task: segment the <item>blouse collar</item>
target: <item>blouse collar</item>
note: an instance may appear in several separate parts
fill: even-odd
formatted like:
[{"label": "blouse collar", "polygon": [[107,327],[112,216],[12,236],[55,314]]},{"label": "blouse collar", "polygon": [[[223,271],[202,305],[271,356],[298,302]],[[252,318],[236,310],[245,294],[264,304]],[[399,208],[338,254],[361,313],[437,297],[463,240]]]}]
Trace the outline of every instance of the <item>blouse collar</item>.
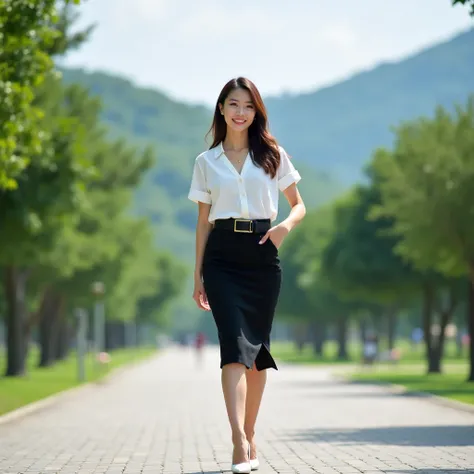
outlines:
[{"label": "blouse collar", "polygon": [[214,151],[214,155],[215,159],[217,159],[224,154],[224,151],[222,142],[213,149]]}]

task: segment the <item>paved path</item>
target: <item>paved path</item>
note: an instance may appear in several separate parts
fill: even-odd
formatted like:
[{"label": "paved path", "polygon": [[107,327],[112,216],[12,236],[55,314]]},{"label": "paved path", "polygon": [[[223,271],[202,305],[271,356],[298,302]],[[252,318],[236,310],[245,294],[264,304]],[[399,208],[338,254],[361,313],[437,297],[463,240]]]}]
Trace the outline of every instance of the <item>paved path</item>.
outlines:
[{"label": "paved path", "polygon": [[[231,451],[230,437],[220,386],[217,351],[207,350],[203,367],[197,370],[192,351],[172,349],[148,362],[120,373],[103,384],[87,386],[47,408],[11,423],[0,425],[0,474],[39,473],[176,474],[219,473],[229,470]],[[267,390],[258,425],[257,439],[262,465],[260,473],[338,474],[363,473],[419,474],[474,473],[474,414],[438,405],[425,399],[392,394],[379,387],[345,384],[332,379],[327,370],[307,367],[280,366],[280,372],[270,372]]]}]

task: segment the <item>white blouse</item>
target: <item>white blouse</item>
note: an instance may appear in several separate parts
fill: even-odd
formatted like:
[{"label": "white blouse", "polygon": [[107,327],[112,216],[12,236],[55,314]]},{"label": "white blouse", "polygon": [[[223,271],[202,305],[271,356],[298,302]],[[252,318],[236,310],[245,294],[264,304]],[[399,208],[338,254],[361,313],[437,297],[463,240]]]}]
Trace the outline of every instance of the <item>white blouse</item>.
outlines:
[{"label": "white blouse", "polygon": [[263,219],[268,218],[274,221],[278,213],[278,206],[279,190],[282,191],[292,184],[300,181],[301,177],[283,148],[279,147],[281,158],[280,164],[276,175],[273,179],[253,163],[249,153],[246,158],[240,175],[226,156],[222,144],[200,154],[195,160],[191,184],[188,198],[193,201],[211,204],[208,222],[212,223],[217,219],[235,218],[256,219]]}]

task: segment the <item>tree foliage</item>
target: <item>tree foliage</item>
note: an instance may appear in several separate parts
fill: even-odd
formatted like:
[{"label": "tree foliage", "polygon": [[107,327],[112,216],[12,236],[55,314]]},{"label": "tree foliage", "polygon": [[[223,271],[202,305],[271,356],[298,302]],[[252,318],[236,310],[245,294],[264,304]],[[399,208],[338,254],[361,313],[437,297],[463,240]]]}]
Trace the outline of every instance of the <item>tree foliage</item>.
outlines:
[{"label": "tree foliage", "polygon": [[[468,321],[471,337],[470,355],[471,363],[470,380],[474,380],[474,250],[474,97],[470,97],[465,107],[457,106],[452,114],[439,106],[433,119],[423,118],[402,124],[396,128],[396,138],[393,150],[379,150],[374,154],[373,169],[378,179],[381,193],[381,203],[374,208],[372,216],[393,218],[392,232],[400,238],[395,250],[422,271],[441,274],[447,277],[467,277],[471,284],[465,286],[465,293],[469,289],[470,308]],[[442,310],[442,327],[448,322],[457,299],[458,281],[449,289],[450,297],[449,310]],[[425,312],[428,316],[433,306],[434,294],[433,284],[428,283],[424,288]],[[430,323],[425,323],[425,332],[431,331]],[[442,351],[442,339],[440,345]]]},{"label": "tree foliage", "polygon": [[40,125],[40,120],[43,114],[39,108],[33,106],[35,88],[40,84],[53,65],[49,52],[59,33],[53,26],[58,19],[55,0],[32,1],[28,0],[4,0],[0,5],[0,175],[0,189],[13,189],[17,187],[16,178],[29,164],[33,156],[41,155],[44,159],[48,152],[48,134]]},{"label": "tree foliage", "polygon": [[[179,293],[183,269],[179,263],[156,250],[149,221],[132,215],[134,192],[154,162],[155,151],[150,147],[132,145],[120,137],[112,138],[102,122],[103,105],[79,84],[64,84],[60,74],[52,73],[29,85],[34,93],[32,105],[42,112],[35,125],[47,138],[48,154],[29,149],[29,163],[16,176],[16,186],[0,188],[0,218],[3,224],[0,239],[0,264],[4,274],[5,318],[7,330],[7,375],[21,375],[25,369],[25,358],[32,329],[37,329],[41,351],[40,365],[45,366],[64,356],[70,346],[73,309],[79,306],[90,308],[95,300],[91,287],[97,280],[105,284],[107,320],[125,321],[138,320],[139,302],[147,300],[153,304],[146,322],[163,323],[166,304]],[[71,35],[70,28],[76,16],[67,1],[56,17],[42,19],[53,31],[49,40],[41,43],[42,54],[54,57],[78,46],[89,37],[92,27]],[[17,10],[10,10],[9,14],[16,15]]]},{"label": "tree foliage", "polygon": [[374,169],[380,180],[382,203],[376,210],[376,215],[394,218],[393,231],[401,237],[396,249],[420,268],[436,269],[450,275],[460,276],[474,269],[474,98],[471,98],[465,107],[458,107],[452,115],[439,106],[433,119],[424,118],[400,125],[396,130],[397,136],[393,151],[381,150],[374,155]]},{"label": "tree foliage", "polygon": [[374,303],[387,304],[400,299],[400,295],[409,296],[414,284],[414,276],[409,264],[393,252],[397,238],[386,234],[391,225],[391,220],[384,218],[376,220],[371,220],[367,217],[371,209],[380,199],[379,192],[376,186],[357,186],[350,196],[336,207],[335,214],[335,231],[331,240],[326,248],[322,259],[323,271],[328,277],[336,290],[342,295]]}]

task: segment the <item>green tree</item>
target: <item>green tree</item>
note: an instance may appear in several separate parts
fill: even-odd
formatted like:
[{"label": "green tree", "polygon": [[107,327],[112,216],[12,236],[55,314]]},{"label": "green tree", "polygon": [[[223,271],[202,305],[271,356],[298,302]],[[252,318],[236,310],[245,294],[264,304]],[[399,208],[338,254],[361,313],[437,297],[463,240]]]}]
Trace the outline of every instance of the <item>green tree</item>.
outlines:
[{"label": "green tree", "polygon": [[[340,203],[336,210],[335,229],[333,236],[325,251],[323,258],[323,271],[340,297],[355,298],[365,307],[364,315],[377,316],[376,324],[378,329],[385,324],[389,350],[394,349],[398,313],[404,308],[411,308],[423,294],[424,309],[421,320],[424,327],[428,367],[428,372],[440,372],[444,345],[444,331],[460,301],[460,284],[458,279],[447,278],[433,272],[421,272],[394,251],[401,238],[390,233],[394,218],[382,217],[375,219],[369,218],[372,208],[380,204],[381,198],[376,175],[368,168],[368,176],[372,182],[369,186],[356,186],[348,199]],[[431,330],[437,313],[441,332],[435,335]],[[365,332],[364,328],[365,318],[361,316],[361,332]]]},{"label": "green tree", "polygon": [[[103,281],[107,289],[107,314],[113,315],[111,319],[121,320],[133,318],[136,301],[149,288],[141,282],[154,276],[150,262],[153,251],[152,238],[147,222],[127,216],[132,200],[132,192],[139,183],[142,176],[149,168],[153,160],[150,148],[140,151],[128,146],[121,141],[109,142],[105,140],[104,131],[100,125],[96,101],[87,97],[86,92],[74,86],[74,91],[79,92],[74,101],[67,101],[75,110],[75,115],[88,129],[88,156],[97,172],[88,182],[84,198],[61,225],[49,228],[45,235],[49,236],[49,246],[37,250],[41,258],[36,269],[37,278],[44,285],[40,290],[45,298],[52,294],[58,300],[67,300],[67,305],[56,306],[70,312],[75,305],[88,306],[92,304],[91,285],[94,281]],[[54,352],[51,348],[56,338],[54,332],[59,320],[64,321],[66,314],[53,311],[39,313],[37,320],[43,329],[41,341],[42,352],[40,365],[48,365],[54,361]],[[130,273],[130,267],[136,268],[136,273]],[[137,261],[143,262],[137,268]]]},{"label": "green tree", "polygon": [[[27,295],[27,282],[35,265],[41,259],[39,250],[51,246],[52,229],[60,226],[68,214],[76,207],[83,196],[83,185],[93,169],[86,155],[87,145],[85,139],[90,124],[79,120],[78,105],[84,98],[76,87],[63,88],[54,72],[48,74],[52,57],[63,54],[68,47],[76,47],[90,35],[91,28],[70,35],[67,29],[70,25],[72,12],[69,0],[59,4],[60,8],[58,15],[44,15],[41,29],[37,36],[33,28],[29,34],[37,41],[38,55],[48,62],[48,67],[43,70],[39,80],[33,81],[31,76],[22,76],[32,97],[24,113],[41,110],[35,125],[47,139],[47,153],[45,147],[28,148],[30,163],[16,178],[14,189],[0,189],[0,218],[5,230],[0,237],[1,242],[0,261],[4,266],[5,295],[7,304],[6,318],[7,332],[7,375],[16,375],[24,372],[24,364],[30,330],[42,312],[35,311],[28,318]],[[27,9],[31,7],[31,15],[40,11],[34,2],[19,1],[6,12],[12,29],[10,40],[26,47],[30,43],[15,42],[13,32],[20,33],[26,24],[14,29],[15,22],[22,22],[18,17],[21,13],[28,17]],[[99,104],[95,101],[92,114],[97,114]],[[31,43],[30,52],[35,54]]]},{"label": "green tree", "polygon": [[[474,289],[474,97],[463,107],[457,107],[452,115],[439,106],[433,119],[424,118],[400,125],[396,130],[396,141],[392,152],[380,150],[374,156],[374,169],[380,180],[382,203],[375,210],[374,215],[394,218],[392,230],[401,238],[395,250],[411,261],[419,269],[440,272],[448,276],[469,278],[471,296]],[[468,380],[474,380],[474,308],[471,304],[469,322],[471,338],[471,372]]]},{"label": "green tree", "polygon": [[156,252],[153,260],[151,260],[154,266],[157,277],[154,277],[146,292],[137,300],[136,318],[139,323],[152,323],[163,329],[167,327],[169,323],[167,309],[170,302],[182,292],[183,286],[187,273],[187,267],[176,260],[176,258],[165,252]]},{"label": "green tree", "polygon": [[317,355],[322,355],[324,342],[331,326],[334,328],[338,345],[338,359],[348,359],[347,340],[350,320],[360,309],[360,302],[353,299],[345,299],[340,297],[329,283],[322,267],[322,260],[326,247],[331,240],[334,232],[334,211],[335,205],[329,205],[309,213],[302,224],[290,235],[282,250],[282,261],[285,271],[285,280],[280,297],[278,312],[285,314],[288,319],[304,330],[303,335],[312,339],[314,350]]},{"label": "green tree", "polygon": [[[389,349],[394,348],[395,340],[397,313],[404,303],[404,300],[413,296],[413,275],[409,265],[398,256],[393,254],[394,238],[383,234],[389,224],[383,220],[371,221],[367,218],[370,208],[379,200],[379,193],[375,186],[358,186],[352,192],[349,197],[338,205],[335,211],[335,231],[323,255],[323,273],[327,275],[335,291],[342,297],[365,301],[368,305],[375,305],[379,319],[383,316],[383,321],[377,321],[377,327],[382,323],[387,325],[386,331]],[[373,310],[366,314],[374,315]],[[365,317],[360,323],[365,324]]]},{"label": "green tree", "polygon": [[7,375],[16,375],[24,372],[24,359],[27,349],[25,335],[25,328],[29,327],[27,301],[27,282],[34,268],[43,258],[43,252],[48,250],[54,242],[55,231],[61,227],[84,197],[83,183],[91,176],[92,165],[87,156],[87,149],[89,142],[87,135],[87,123],[79,123],[74,106],[78,100],[77,91],[72,88],[65,92],[55,80],[54,85],[54,96],[49,97],[53,100],[44,103],[44,108],[48,111],[43,120],[43,127],[48,130],[54,150],[55,159],[46,163],[36,159],[17,177],[18,187],[13,190],[0,191],[0,219],[4,224],[4,231],[0,236],[0,260],[4,270],[5,294],[8,309],[6,313],[8,358]]},{"label": "green tree", "polygon": [[17,185],[16,178],[27,166],[33,156],[46,156],[49,147],[44,146],[48,141],[48,133],[40,126],[41,112],[39,108],[33,106],[34,92],[53,65],[51,57],[47,54],[59,33],[53,26],[57,19],[56,0],[3,0],[0,5],[0,189],[14,189]]},{"label": "green tree", "polygon": [[308,339],[312,340],[314,351],[317,355],[322,355],[325,338],[327,331],[327,319],[313,295],[317,288],[314,275],[318,272],[319,255],[331,229],[331,213],[329,208],[321,208],[308,213],[304,221],[287,238],[281,252],[281,258],[285,273],[285,283],[282,287],[278,307],[278,314],[285,318],[292,326],[295,342],[301,351]]}]

